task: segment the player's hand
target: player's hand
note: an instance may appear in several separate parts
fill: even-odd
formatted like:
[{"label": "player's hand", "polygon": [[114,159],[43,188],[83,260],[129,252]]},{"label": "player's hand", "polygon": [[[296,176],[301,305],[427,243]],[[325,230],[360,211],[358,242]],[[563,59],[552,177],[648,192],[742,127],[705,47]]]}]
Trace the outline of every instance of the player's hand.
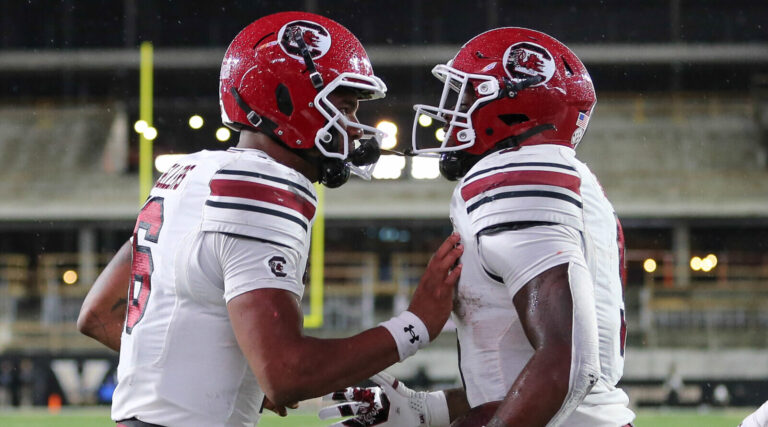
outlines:
[{"label": "player's hand", "polygon": [[332,425],[328,427],[360,427],[367,426],[390,427],[417,427],[430,425],[430,416],[426,402],[427,392],[415,392],[389,374],[382,372],[370,378],[380,386],[371,388],[349,387],[342,391],[335,392],[323,398],[330,399],[334,402],[343,402],[322,408],[317,415],[323,420],[347,416],[355,416]]},{"label": "player's hand", "polygon": [[269,410],[277,414],[282,417],[287,416],[287,408],[294,409],[298,408],[299,405],[297,401],[286,406],[277,406],[273,403],[272,403],[268,397],[265,397],[263,408]]},{"label": "player's hand", "polygon": [[442,244],[431,258],[417,288],[414,293],[408,310],[420,318],[428,329],[431,341],[437,337],[445,324],[451,311],[453,304],[454,289],[460,275],[462,267],[458,262],[463,250],[458,233],[452,233]]}]

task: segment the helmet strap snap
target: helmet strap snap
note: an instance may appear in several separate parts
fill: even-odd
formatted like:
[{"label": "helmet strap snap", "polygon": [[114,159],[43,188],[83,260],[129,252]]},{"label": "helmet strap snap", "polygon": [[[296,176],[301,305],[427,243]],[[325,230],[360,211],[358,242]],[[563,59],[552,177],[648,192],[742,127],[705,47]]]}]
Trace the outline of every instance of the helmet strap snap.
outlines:
[{"label": "helmet strap snap", "polygon": [[504,85],[504,89],[499,92],[499,96],[500,98],[505,96],[511,98],[516,97],[519,92],[527,88],[535,85],[539,83],[544,80],[544,77],[540,75],[536,75],[522,80],[514,83],[509,79],[505,77],[503,79]]}]

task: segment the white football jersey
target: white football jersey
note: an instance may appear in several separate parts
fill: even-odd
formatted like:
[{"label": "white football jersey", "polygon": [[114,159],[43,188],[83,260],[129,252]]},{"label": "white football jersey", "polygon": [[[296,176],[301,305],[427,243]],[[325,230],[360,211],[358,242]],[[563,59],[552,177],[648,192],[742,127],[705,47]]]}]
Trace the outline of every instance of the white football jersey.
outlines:
[{"label": "white football jersey", "polygon": [[129,289],[126,325],[122,335],[117,387],[113,397],[112,418],[116,421],[135,417],[146,422],[167,426],[252,426],[258,422],[264,395],[236,341],[225,304],[237,295],[259,288],[277,288],[292,292],[300,299],[304,290],[302,280],[306,263],[317,198],[312,184],[301,174],[276,162],[261,151],[233,149],[225,151],[203,151],[185,156],[158,179],[138,217],[133,238],[132,282]]},{"label": "white football jersey", "polygon": [[[455,230],[460,233],[465,248],[461,261],[463,265],[452,316],[457,328],[460,350],[460,367],[469,402],[472,407],[491,401],[503,400],[511,386],[532,355],[533,349],[524,333],[513,302],[514,295],[530,280],[542,272],[563,262],[560,252],[554,250],[545,255],[537,242],[536,251],[517,250],[507,255],[516,268],[513,272],[489,271],[488,255],[483,253],[481,231],[505,224],[525,222],[555,224],[539,228],[542,233],[561,230],[556,235],[569,241],[588,268],[592,281],[598,335],[601,376],[587,397],[563,424],[569,426],[618,426],[631,422],[635,415],[627,407],[629,397],[616,385],[622,375],[625,330],[622,277],[623,236],[612,206],[605,196],[597,180],[585,164],[576,159],[574,149],[555,145],[537,145],[502,151],[486,156],[471,168],[454,190],[451,205],[451,217]],[[494,239],[520,239],[516,231],[504,231]]]}]

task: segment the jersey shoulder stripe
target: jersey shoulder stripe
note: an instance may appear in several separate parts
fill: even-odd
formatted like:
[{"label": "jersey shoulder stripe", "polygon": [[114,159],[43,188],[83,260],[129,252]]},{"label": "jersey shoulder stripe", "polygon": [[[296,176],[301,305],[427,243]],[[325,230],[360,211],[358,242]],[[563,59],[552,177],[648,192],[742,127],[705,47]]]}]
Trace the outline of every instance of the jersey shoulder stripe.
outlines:
[{"label": "jersey shoulder stripe", "polygon": [[307,223],[296,217],[277,210],[256,206],[246,204],[236,203],[218,202],[210,200],[207,200],[205,204],[210,207],[217,208],[239,210],[247,211],[275,216],[296,223],[306,231],[307,231],[308,227]]},{"label": "jersey shoulder stripe", "polygon": [[263,239],[292,247],[302,248],[309,244],[309,234],[317,209],[317,197],[309,181],[295,171],[277,163],[270,159],[244,153],[242,157],[214,172],[208,183],[209,193],[204,203],[203,230],[236,234],[254,238]]},{"label": "jersey shoulder stripe", "polygon": [[[454,197],[458,197],[474,227],[478,230],[509,222],[543,221],[574,226],[581,230],[582,224],[583,199],[581,192],[582,180],[579,170],[569,161],[553,156],[549,153],[518,153],[520,152],[488,157],[464,179]],[[555,162],[543,157],[556,158]]]},{"label": "jersey shoulder stripe", "polygon": [[560,187],[567,189],[576,194],[580,194],[580,185],[581,181],[579,176],[559,172],[543,170],[508,170],[483,177],[462,186],[462,197],[466,202],[481,193],[491,189],[503,187],[511,187],[525,185],[539,185]]},{"label": "jersey shoulder stripe", "polygon": [[516,191],[502,192],[489,196],[484,197],[467,206],[467,213],[471,213],[483,205],[499,200],[513,198],[539,197],[546,198],[552,198],[562,200],[572,204],[581,210],[582,206],[581,201],[567,195],[555,192],[535,190],[529,191]]},{"label": "jersey shoulder stripe", "polygon": [[558,163],[546,162],[513,162],[502,165],[486,168],[473,173],[464,178],[464,182],[468,182],[476,177],[482,175],[498,170],[513,168],[528,168],[543,167],[564,169],[576,172],[575,168],[571,166]]},{"label": "jersey shoulder stripe", "polygon": [[295,210],[305,218],[310,221],[314,216],[316,209],[315,205],[305,197],[294,192],[262,183],[232,179],[219,179],[213,178],[210,183],[211,196],[232,197],[264,202],[283,206]]},{"label": "jersey shoulder stripe", "polygon": [[234,170],[222,169],[216,173],[220,175],[236,175],[257,178],[285,185],[296,189],[304,194],[313,201],[317,200],[313,192],[304,186],[287,179],[252,171],[242,170]]}]

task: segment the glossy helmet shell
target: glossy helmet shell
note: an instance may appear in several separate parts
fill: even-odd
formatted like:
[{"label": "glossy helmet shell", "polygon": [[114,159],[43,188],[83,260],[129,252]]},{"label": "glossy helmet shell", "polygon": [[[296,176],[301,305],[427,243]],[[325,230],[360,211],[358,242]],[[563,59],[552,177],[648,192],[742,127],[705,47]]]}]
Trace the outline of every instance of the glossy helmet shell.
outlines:
[{"label": "glossy helmet shell", "polygon": [[[432,73],[456,90],[474,90],[476,98],[475,104],[463,112],[458,110],[458,103],[452,111],[442,100],[440,107],[416,106],[417,116],[422,111],[431,112],[433,117],[461,117],[461,121],[450,128],[450,137],[444,141],[456,141],[452,147],[445,143],[440,148],[429,150],[441,152],[461,149],[470,154],[479,155],[491,150],[500,142],[515,136],[517,145],[556,144],[575,147],[583,136],[596,101],[596,97],[592,81],[584,65],[574,53],[557,40],[541,32],[523,28],[510,27],[491,30],[477,36],[465,44],[448,64],[436,66]],[[519,90],[509,91],[511,86],[540,75],[540,82]]]},{"label": "glossy helmet shell", "polygon": [[[383,97],[387,87],[374,75],[367,53],[354,35],[344,27],[331,19],[307,12],[283,12],[261,18],[247,26],[234,38],[226,52],[221,66],[219,95],[222,123],[237,131],[253,125],[230,91],[235,88],[244,102],[259,115],[275,123],[274,135],[290,148],[307,149],[315,146],[319,130],[327,125],[332,112],[324,116],[319,109],[318,103],[329,105],[326,98],[317,99],[320,89],[313,85],[307,65],[292,37],[292,29],[300,28],[316,69],[328,89],[352,84],[362,100]],[[346,158],[346,152],[337,157]]]}]

